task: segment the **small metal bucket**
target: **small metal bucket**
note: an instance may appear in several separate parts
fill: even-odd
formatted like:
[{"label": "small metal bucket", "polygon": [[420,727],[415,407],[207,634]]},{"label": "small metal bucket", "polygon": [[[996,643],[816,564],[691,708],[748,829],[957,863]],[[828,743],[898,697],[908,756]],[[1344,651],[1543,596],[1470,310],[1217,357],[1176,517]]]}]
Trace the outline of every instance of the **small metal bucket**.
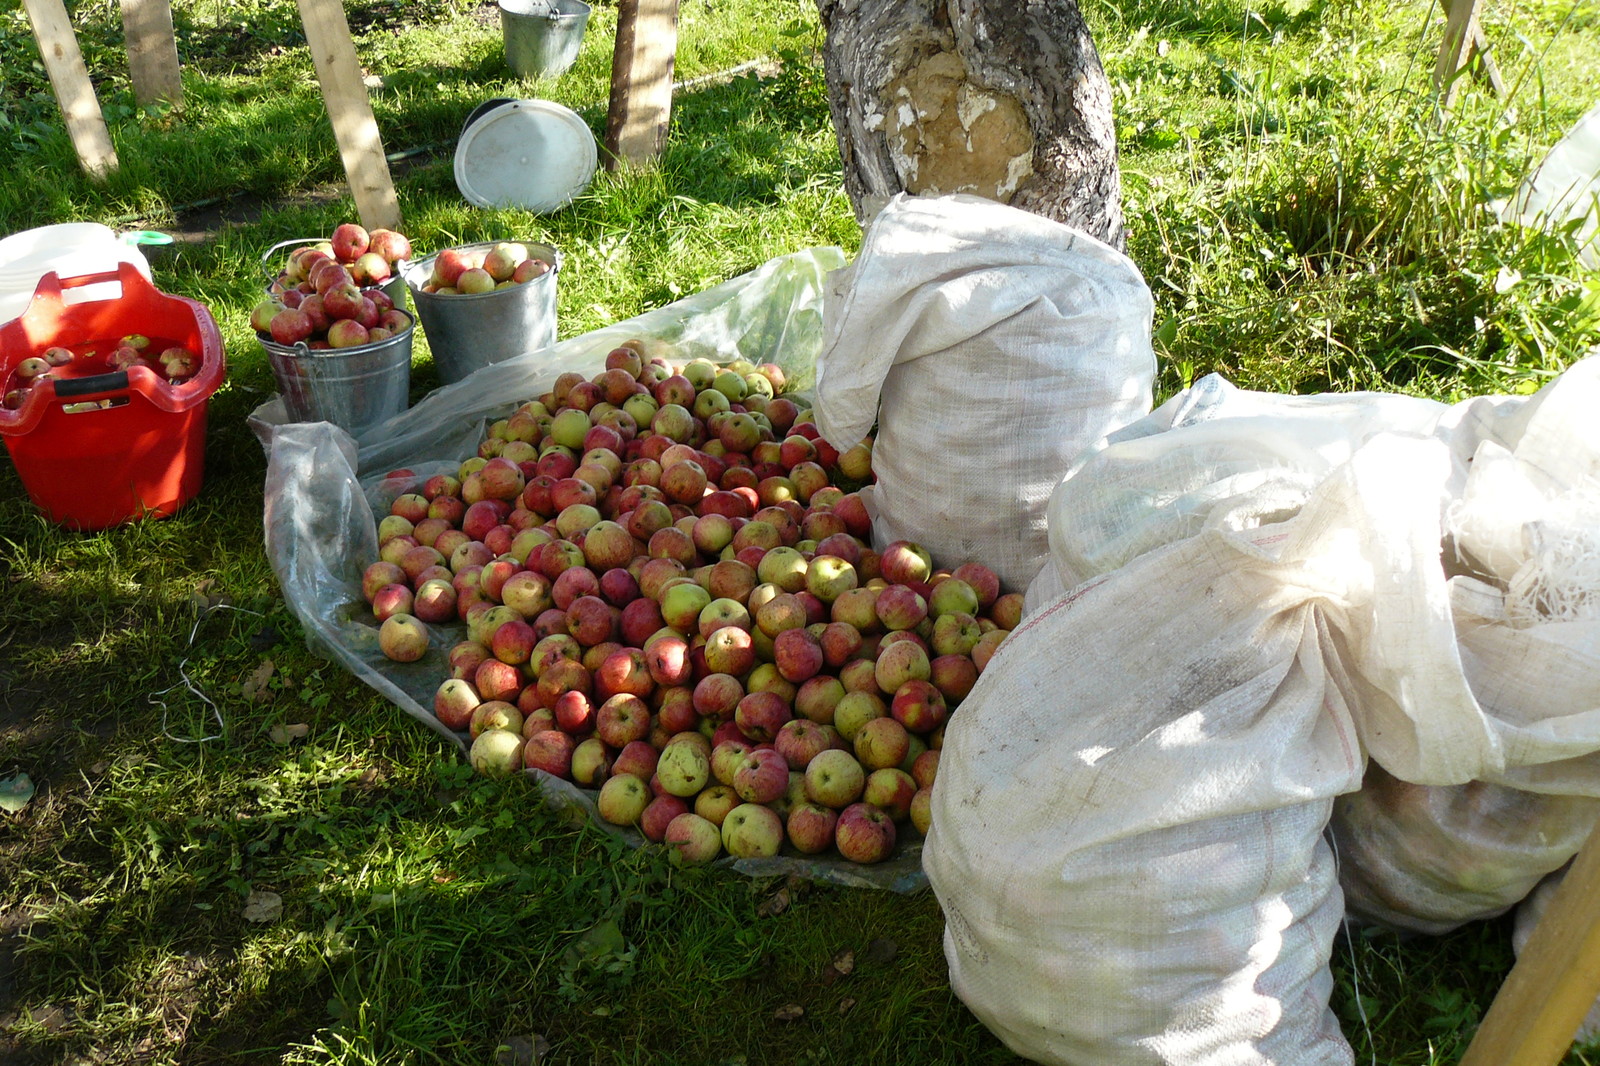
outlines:
[{"label": "small metal bucket", "polygon": [[352,433],[405,411],[409,405],[410,374],[415,322],[396,336],[374,343],[342,349],[313,350],[303,343],[284,347],[258,332],[257,339],[268,353],[270,364],[291,418],[301,422],[328,421]]},{"label": "small metal bucket", "polygon": [[[552,268],[544,274],[523,283],[483,293],[441,295],[422,291],[432,273],[436,255],[412,262],[402,274],[424,330],[441,383],[448,384],[462,380],[480,367],[553,345],[557,338],[557,279],[561,264],[560,252],[551,245],[519,240],[533,257],[544,259]],[[489,251],[498,241],[456,246],[469,251]]]},{"label": "small metal bucket", "polygon": [[591,11],[590,5],[579,0],[499,0],[499,5],[506,57],[509,66],[518,77],[553,77],[564,73],[576,61]]}]

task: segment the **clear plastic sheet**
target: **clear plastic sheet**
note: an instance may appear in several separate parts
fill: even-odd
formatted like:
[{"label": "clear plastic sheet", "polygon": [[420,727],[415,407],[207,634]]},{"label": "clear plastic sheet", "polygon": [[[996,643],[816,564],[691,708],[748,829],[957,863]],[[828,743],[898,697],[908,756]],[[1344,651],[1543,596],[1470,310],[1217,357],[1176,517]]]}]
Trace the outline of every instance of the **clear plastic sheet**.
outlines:
[{"label": "clear plastic sheet", "polygon": [[[306,631],[308,642],[466,754],[468,739],[444,727],[432,712],[434,691],[449,673],[445,654],[465,633],[465,625],[438,626],[430,652],[415,663],[388,660],[378,648],[377,627],[360,589],[362,572],[377,555],[376,515],[386,514],[393,499],[433,473],[453,471],[476,450],[490,423],[548,389],[561,371],[593,374],[604,368],[605,355],[624,340],[639,338],[680,360],[701,356],[723,361],[739,358],[781,365],[798,392],[810,388],[821,343],[821,296],[826,275],[846,262],[839,248],[824,247],[780,257],[747,274],[643,315],[482,368],[463,381],[435,390],[410,409],[355,436],[329,423],[289,423],[279,398],[254,411],[249,422],[268,455],[264,517],[266,548],[287,602]],[[888,863],[867,867],[843,861],[782,856],[766,860],[720,860],[752,876],[799,874],[816,881],[907,892],[923,887],[919,841],[907,841]],[[592,795],[542,772],[528,770],[552,801],[585,811],[596,826],[643,843],[641,834],[605,824],[595,814]]]}]

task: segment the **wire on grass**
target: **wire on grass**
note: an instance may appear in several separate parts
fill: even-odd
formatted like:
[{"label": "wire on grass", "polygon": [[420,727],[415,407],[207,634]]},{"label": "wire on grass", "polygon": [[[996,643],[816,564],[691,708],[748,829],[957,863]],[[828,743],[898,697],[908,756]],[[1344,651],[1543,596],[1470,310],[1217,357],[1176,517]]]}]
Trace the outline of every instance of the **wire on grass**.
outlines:
[{"label": "wire on grass", "polygon": [[[162,732],[167,738],[180,743],[203,743],[221,739],[226,729],[226,725],[215,702],[198,687],[188,673],[186,667],[188,655],[178,662],[179,683],[151,694],[149,702],[162,708]],[[160,698],[180,687],[184,688],[210,707],[219,729],[219,733],[198,737],[183,737],[172,734],[168,726],[169,708],[167,702]],[[192,648],[201,625],[214,610],[226,609],[263,617],[259,612],[220,603],[205,608],[198,613],[188,641],[188,647]]]}]

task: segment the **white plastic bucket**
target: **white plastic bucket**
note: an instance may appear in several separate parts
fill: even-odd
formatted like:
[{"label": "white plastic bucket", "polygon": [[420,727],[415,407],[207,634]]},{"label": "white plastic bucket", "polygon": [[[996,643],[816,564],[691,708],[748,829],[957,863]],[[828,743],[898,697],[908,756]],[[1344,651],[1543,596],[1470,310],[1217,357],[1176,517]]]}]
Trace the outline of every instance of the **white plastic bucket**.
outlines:
[{"label": "white plastic bucket", "polygon": [[[20,317],[30,302],[40,279],[49,272],[62,277],[78,277],[115,272],[120,261],[133,264],[146,279],[152,279],[149,264],[138,247],[123,240],[114,230],[97,223],[82,222],[57,224],[19,232],[0,240],[0,323]],[[70,289],[64,296],[67,304],[112,298],[118,294],[118,283],[111,282]]]}]

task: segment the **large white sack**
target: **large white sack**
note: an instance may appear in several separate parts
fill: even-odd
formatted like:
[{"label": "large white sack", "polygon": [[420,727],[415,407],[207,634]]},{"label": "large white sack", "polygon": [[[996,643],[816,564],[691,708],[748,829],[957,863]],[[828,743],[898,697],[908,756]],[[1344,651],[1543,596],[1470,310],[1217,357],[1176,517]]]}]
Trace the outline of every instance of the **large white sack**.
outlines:
[{"label": "large white sack", "polygon": [[1338,638],[1371,597],[1371,587],[1344,565],[1350,546],[1312,537],[1309,524],[1285,533],[1281,552],[1214,530],[1145,555],[1038,610],[1008,638],[948,725],[923,863],[946,916],[945,950],[954,989],[971,1010],[1016,1052],[1041,1063],[1107,1066],[1269,1066],[1345,1066],[1352,1058],[1329,1007],[1327,963],[1342,906],[1323,832],[1333,796],[1359,787],[1364,759],[1340,680]]},{"label": "large white sack", "polygon": [[1522,902],[1546,876],[1564,866],[1577,852],[1595,825],[1600,799],[1581,796],[1544,795],[1481,782],[1446,787],[1415,785],[1399,781],[1373,764],[1360,791],[1337,798],[1329,831],[1339,863],[1339,878],[1350,917],[1397,931],[1441,935],[1470,922],[1498,917]]},{"label": "large white sack", "polygon": [[1021,592],[1040,569],[1047,554],[1045,506],[1050,493],[1081,449],[1150,410],[1155,363],[1151,346],[1152,298],[1136,266],[1122,254],[1087,235],[1037,215],[972,196],[894,198],[870,224],[855,262],[832,277],[824,304],[825,345],[819,358],[815,409],[819,431],[841,450],[858,442],[877,424],[874,453],[877,484],[869,490],[878,548],[895,539],[912,539],[928,548],[940,566],[978,560],[996,570],[1007,587]]},{"label": "large white sack", "polygon": [[[1580,777],[1600,743],[1583,685],[1531,716],[1539,673],[1566,656],[1565,670],[1543,680],[1574,681],[1582,666],[1560,642],[1504,641],[1511,627],[1479,624],[1490,609],[1479,578],[1445,571],[1447,527],[1483,445],[1539,447],[1537,469],[1556,484],[1587,468],[1588,429],[1555,426],[1586,407],[1596,368],[1584,365],[1531,401],[1470,403],[1451,410],[1378,396],[1354,405],[1329,400],[1301,426],[1264,441],[1260,413],[1142,434],[1132,426],[1073,476],[1116,470],[1161,488],[1148,463],[1188,452],[1202,459],[1173,484],[1198,490],[1193,516],[1173,513],[1181,492],[1135,499],[1122,529],[1154,523],[1166,531],[1123,553],[1115,567],[1036,607],[1001,649],[949,725],[923,864],[946,912],[946,953],[957,994],[1016,1051],[1043,1062],[1117,1066],[1349,1062],[1321,992],[1338,902],[1318,833],[1334,797],[1359,788],[1367,754],[1397,777],[1423,784]],[[1215,935],[1204,945],[1168,930],[1204,913]],[[1212,843],[1213,881],[1183,859],[1199,840]],[[1139,461],[1094,464],[1127,447],[1145,449]],[[1105,501],[1103,485],[1078,485],[1079,499]],[[1080,505],[1075,519],[1090,529],[1090,506]],[[1534,670],[1505,658],[1530,655]]]}]

